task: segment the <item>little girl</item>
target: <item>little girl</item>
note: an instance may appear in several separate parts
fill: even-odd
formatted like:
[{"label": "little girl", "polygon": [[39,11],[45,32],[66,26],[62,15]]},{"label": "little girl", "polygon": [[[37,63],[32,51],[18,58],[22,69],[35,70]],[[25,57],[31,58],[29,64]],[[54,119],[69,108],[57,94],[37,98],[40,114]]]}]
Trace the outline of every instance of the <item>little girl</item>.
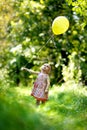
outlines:
[{"label": "little girl", "polygon": [[31,73],[36,74],[38,75],[36,81],[35,80],[34,84],[31,94],[35,99],[36,97],[36,104],[38,105],[41,103],[39,102],[45,103],[48,99],[48,93],[50,84],[49,75],[49,74],[51,70],[51,66],[49,64],[45,64],[41,66],[41,71],[39,72],[34,71],[23,67],[22,70],[25,70]]}]

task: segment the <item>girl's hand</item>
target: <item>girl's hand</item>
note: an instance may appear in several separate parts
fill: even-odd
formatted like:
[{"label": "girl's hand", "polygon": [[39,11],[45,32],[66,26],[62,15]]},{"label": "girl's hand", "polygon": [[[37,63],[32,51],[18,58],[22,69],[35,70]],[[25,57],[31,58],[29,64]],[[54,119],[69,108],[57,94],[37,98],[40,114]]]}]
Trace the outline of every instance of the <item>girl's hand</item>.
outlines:
[{"label": "girl's hand", "polygon": [[26,70],[26,68],[24,67],[22,67],[21,70]]},{"label": "girl's hand", "polygon": [[48,92],[48,90],[45,90],[46,95]]},{"label": "girl's hand", "polygon": [[21,70],[25,70],[29,72],[30,73],[35,74],[39,74],[39,72],[35,71],[32,70],[24,67],[22,67]]}]

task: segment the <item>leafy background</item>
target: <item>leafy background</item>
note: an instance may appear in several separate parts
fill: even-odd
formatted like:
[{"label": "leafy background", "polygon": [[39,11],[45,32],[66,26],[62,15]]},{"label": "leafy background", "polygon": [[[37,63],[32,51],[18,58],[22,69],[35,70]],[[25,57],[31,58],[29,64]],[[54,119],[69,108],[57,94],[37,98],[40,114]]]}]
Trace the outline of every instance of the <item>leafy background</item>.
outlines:
[{"label": "leafy background", "polygon": [[[87,118],[87,91],[86,87],[87,83],[87,38],[86,34],[87,32],[87,0],[26,0],[0,0],[0,106],[0,130],[14,130],[21,129],[28,130],[26,129],[40,130],[38,129],[45,130],[43,129],[52,130],[74,130],[87,130],[87,124],[86,122]],[[37,109],[35,105],[35,100],[30,96],[30,92],[32,88],[32,85],[36,77],[36,76],[31,74],[27,72],[21,71],[21,67],[25,66],[30,69],[39,70],[41,65],[47,62],[51,64],[52,70],[50,75],[51,83],[49,97],[49,101],[45,105],[41,105]],[[68,31],[63,34],[55,36],[52,31],[51,27],[53,20],[58,16],[65,16],[69,19],[70,25]]]}]

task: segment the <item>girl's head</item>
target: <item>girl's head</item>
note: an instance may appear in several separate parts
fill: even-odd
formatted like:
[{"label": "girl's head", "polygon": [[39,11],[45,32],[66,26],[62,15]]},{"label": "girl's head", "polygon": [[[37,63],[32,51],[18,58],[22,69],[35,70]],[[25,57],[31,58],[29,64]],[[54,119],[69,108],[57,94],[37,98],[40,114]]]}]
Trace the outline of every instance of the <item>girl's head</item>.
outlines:
[{"label": "girl's head", "polygon": [[41,66],[41,72],[43,72],[47,74],[49,74],[51,70],[51,66],[49,64],[45,63],[45,64]]}]

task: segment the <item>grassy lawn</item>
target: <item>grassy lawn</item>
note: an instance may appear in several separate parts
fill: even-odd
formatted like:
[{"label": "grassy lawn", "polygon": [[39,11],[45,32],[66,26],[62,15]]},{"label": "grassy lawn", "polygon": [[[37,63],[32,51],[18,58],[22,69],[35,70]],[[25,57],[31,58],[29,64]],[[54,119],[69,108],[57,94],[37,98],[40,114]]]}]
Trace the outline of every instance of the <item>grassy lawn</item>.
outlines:
[{"label": "grassy lawn", "polygon": [[50,90],[49,95],[49,99],[47,103],[38,107],[35,104],[35,100],[34,98],[30,96],[31,90],[31,88],[27,87],[23,87],[23,86],[5,89],[0,89],[1,90],[0,99],[0,130],[87,130],[87,88],[85,87],[81,87],[81,85],[79,85],[71,83],[66,83],[61,86],[54,85]]}]

